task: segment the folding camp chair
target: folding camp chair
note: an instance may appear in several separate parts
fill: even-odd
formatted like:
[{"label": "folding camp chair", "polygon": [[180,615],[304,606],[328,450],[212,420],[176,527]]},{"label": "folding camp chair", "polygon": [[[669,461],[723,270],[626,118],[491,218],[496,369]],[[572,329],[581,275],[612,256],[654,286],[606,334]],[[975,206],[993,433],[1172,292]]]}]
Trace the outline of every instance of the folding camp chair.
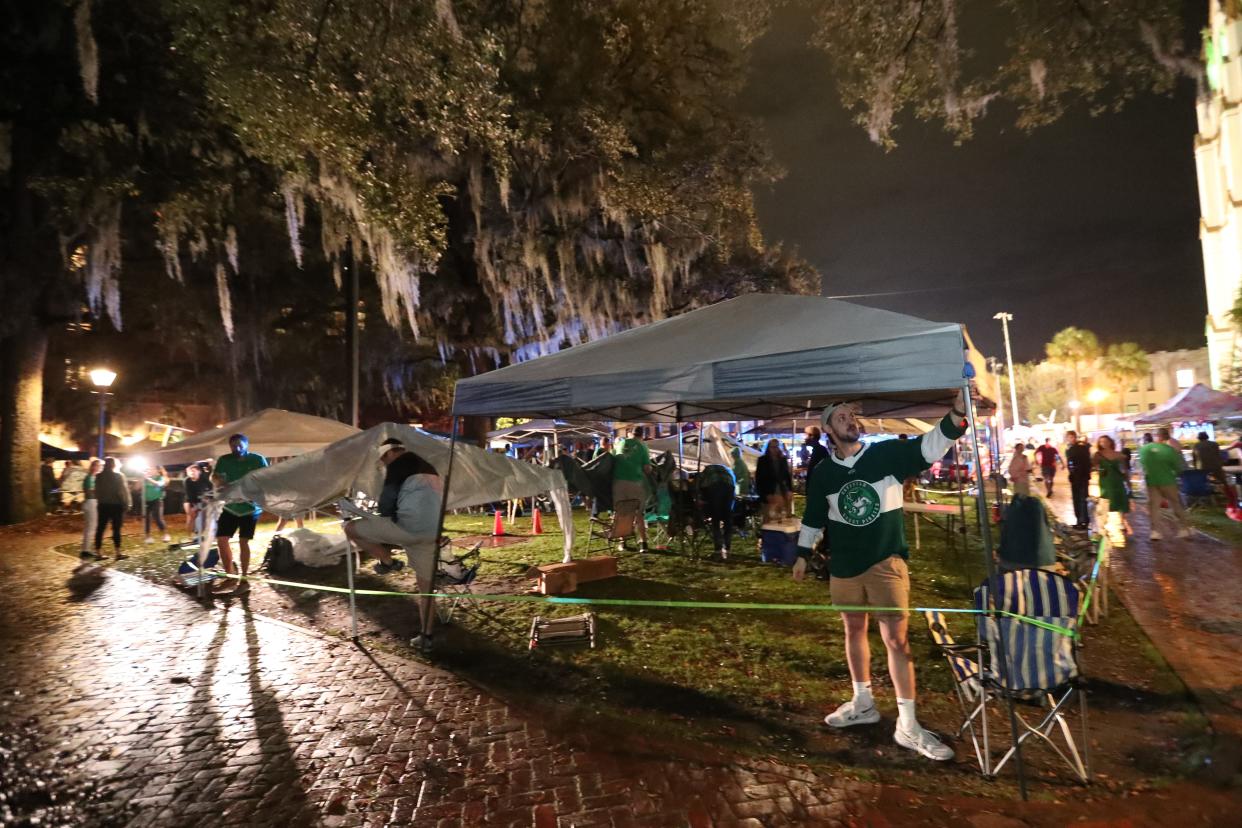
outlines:
[{"label": "folding camp chair", "polygon": [[637,522],[643,518],[641,501],[635,499],[626,499],[615,502],[611,518],[591,517],[587,548],[587,556],[591,554],[596,539],[602,540],[602,550],[607,552],[611,544],[623,545],[626,538],[637,533]]},{"label": "folding camp chair", "polygon": [[1207,472],[1200,469],[1186,469],[1179,474],[1179,490],[1187,509],[1193,509],[1203,506],[1215,506],[1215,489]]},{"label": "folding camp chair", "polygon": [[[995,765],[990,764],[990,752],[984,750],[983,774],[994,777],[1012,757],[1018,756],[1019,776],[1025,796],[1025,781],[1019,752],[1023,743],[1033,737],[1049,746],[1067,764],[1081,783],[1090,779],[1087,752],[1087,704],[1077,659],[1079,594],[1072,581],[1062,575],[1038,569],[1026,569],[999,574],[974,590],[974,609],[986,612],[978,616],[978,630],[982,648],[982,684],[989,696],[1006,702],[1010,711],[1012,744]],[[1074,695],[1079,696],[1082,735],[1081,753],[1065,716]],[[1014,708],[1017,702],[1038,704],[1042,710],[1040,722],[1032,724]],[[1060,730],[1062,744],[1058,744],[1053,735],[1054,727]]]},{"label": "folding camp chair", "polygon": [[948,630],[943,613],[926,609],[924,613],[932,639],[948,662],[954,680],[955,688],[963,716],[963,722],[955,734],[958,739],[965,732],[969,732],[974,748],[978,764],[986,775],[990,762],[990,751],[987,721],[987,696],[983,687],[980,665],[982,657],[982,647],[978,644],[958,644]]},{"label": "folding camp chair", "polygon": [[437,614],[441,623],[450,623],[457,608],[463,602],[468,602],[472,611],[478,611],[482,614],[489,615],[481,610],[471,587],[476,578],[481,562],[481,549],[483,541],[479,541],[465,553],[458,555],[453,555],[451,541],[445,539],[441,545],[441,556],[435,578],[435,591],[447,596],[437,602]]}]

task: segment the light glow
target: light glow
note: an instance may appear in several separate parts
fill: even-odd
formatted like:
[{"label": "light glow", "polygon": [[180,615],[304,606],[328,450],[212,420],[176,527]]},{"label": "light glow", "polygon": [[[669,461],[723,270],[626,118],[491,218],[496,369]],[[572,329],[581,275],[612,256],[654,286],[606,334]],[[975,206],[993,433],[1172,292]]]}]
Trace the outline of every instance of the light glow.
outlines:
[{"label": "light glow", "polygon": [[133,456],[126,459],[124,465],[127,470],[137,473],[145,473],[150,467],[147,458],[140,456]]},{"label": "light glow", "polygon": [[1099,388],[1092,388],[1087,395],[1087,401],[1093,404],[1097,404],[1108,396],[1108,392],[1106,390]]},{"label": "light glow", "polygon": [[104,389],[110,387],[117,377],[116,373],[106,368],[97,368],[92,370],[88,373],[92,383],[98,388]]}]

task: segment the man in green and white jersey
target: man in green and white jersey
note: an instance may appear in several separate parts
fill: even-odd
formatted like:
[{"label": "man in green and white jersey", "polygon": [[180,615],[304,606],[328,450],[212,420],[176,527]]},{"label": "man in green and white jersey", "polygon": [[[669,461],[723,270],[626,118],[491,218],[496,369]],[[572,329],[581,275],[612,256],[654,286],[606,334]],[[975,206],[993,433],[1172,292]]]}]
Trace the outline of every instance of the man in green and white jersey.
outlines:
[{"label": "man in green and white jersey", "polygon": [[851,405],[839,404],[826,407],[821,421],[834,446],[828,457],[817,465],[807,483],[807,496],[793,578],[803,580],[809,557],[822,532],[827,532],[830,551],[831,601],[838,606],[877,608],[843,612],[847,659],[855,696],[824,719],[828,725],[839,728],[877,722],[881,719],[871,693],[869,645],[867,635],[869,616],[875,614],[887,652],[889,672],[897,695],[898,717],[895,740],[899,745],[936,760],[951,760],[954,751],[919,724],[915,715],[915,673],[908,635],[906,611],[909,596],[908,553],[904,530],[903,481],[929,468],[965,433],[964,394],[935,429],[916,439],[862,444],[856,414]]}]

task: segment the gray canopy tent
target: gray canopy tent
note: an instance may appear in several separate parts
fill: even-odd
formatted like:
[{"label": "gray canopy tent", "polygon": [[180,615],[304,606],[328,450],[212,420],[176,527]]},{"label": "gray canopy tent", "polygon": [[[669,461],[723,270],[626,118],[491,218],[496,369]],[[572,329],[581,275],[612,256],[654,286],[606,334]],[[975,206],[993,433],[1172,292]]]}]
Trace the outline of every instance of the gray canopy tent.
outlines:
[{"label": "gray canopy tent", "polygon": [[[959,391],[965,390],[975,458],[981,457],[970,377],[986,375],[986,365],[961,324],[937,322],[821,297],[751,293],[527,362],[523,362],[457,382],[452,416],[454,437],[459,416],[500,416],[560,419],[570,421],[668,422],[777,419],[845,400],[856,404],[865,417],[937,418],[947,412]],[[981,485],[977,502],[979,524],[989,580],[995,575],[986,494]]]}]

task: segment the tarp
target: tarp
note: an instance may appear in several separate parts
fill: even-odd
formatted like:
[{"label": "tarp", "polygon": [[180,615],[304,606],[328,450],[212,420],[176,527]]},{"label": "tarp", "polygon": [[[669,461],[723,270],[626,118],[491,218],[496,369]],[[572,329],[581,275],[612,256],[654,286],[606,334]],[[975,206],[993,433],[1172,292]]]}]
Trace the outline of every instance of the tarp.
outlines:
[{"label": "tarp", "polygon": [[857,402],[866,416],[937,417],[947,409],[961,385],[964,352],[981,377],[987,366],[959,323],[941,323],[821,297],[751,294],[457,382],[454,405],[456,415],[559,417],[566,420],[679,421],[776,418],[843,399]]},{"label": "tarp", "polygon": [[[746,445],[721,431],[715,424],[707,424],[704,429],[705,437],[702,450],[702,466],[718,464],[733,468],[732,450],[735,446],[741,448],[743,461],[753,475],[756,469],[760,452]],[[697,472],[699,468],[699,430],[683,432],[681,450],[684,456],[684,464],[680,467],[687,472]],[[674,435],[647,441],[646,445],[653,454],[659,452],[670,452],[674,458],[678,458],[678,436]]]},{"label": "tarp", "polygon": [[1225,392],[1213,390],[1202,384],[1195,384],[1177,395],[1161,406],[1126,419],[1136,425],[1152,425],[1182,422],[1213,422],[1227,419],[1242,418],[1242,398]]},{"label": "tarp", "polygon": [[[247,500],[257,502],[266,510],[286,518],[330,504],[343,495],[377,501],[382,488],[383,473],[376,449],[383,440],[394,437],[434,466],[442,477],[447,475],[450,452],[450,442],[404,424],[384,423],[268,468],[258,470],[225,488],[217,497],[225,501]],[[573,528],[565,479],[560,471],[517,460],[467,444],[457,443],[446,509],[456,509],[550,493],[565,535],[564,547],[567,560],[573,541]]]},{"label": "tarp", "polygon": [[208,458],[216,458],[229,452],[228,438],[234,433],[244,433],[250,439],[250,451],[270,457],[290,457],[316,450],[345,437],[359,433],[357,428],[337,421],[311,415],[269,408],[225,424],[217,428],[195,434],[191,437],[162,449],[145,452],[151,462],[166,465],[189,463]]}]

